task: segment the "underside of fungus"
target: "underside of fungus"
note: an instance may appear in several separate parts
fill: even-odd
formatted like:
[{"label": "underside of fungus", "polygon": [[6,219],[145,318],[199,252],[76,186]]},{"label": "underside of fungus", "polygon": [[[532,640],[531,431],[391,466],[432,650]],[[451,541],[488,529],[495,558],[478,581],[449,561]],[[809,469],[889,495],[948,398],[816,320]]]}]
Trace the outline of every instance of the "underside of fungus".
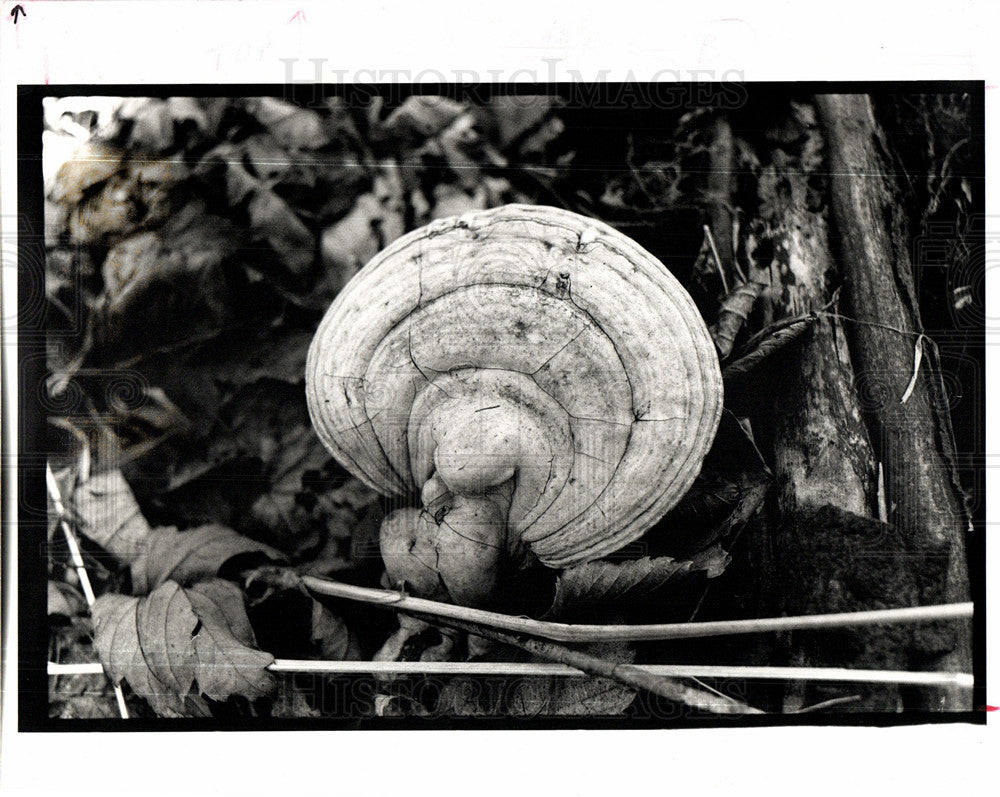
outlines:
[{"label": "underside of fungus", "polygon": [[393,511],[382,525],[381,546],[390,580],[417,593],[470,605],[489,604],[505,571],[535,561],[559,569],[606,555],[637,539],[687,492],[715,435],[722,406],[722,384],[713,343],[692,300],[662,264],[630,239],[597,221],[555,208],[510,205],[435,223],[404,236],[374,258],[340,293],[317,331],[307,362],[307,397],[316,432],[338,460],[362,481],[384,494],[413,497],[421,506]]}]

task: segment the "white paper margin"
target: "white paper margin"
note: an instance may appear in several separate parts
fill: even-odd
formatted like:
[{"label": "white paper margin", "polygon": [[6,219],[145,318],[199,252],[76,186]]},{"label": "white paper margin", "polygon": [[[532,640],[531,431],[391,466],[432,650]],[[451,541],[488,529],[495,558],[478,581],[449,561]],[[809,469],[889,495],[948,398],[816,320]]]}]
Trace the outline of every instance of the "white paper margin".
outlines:
[{"label": "white paper margin", "polygon": [[[325,80],[550,80],[706,79],[785,80],[985,79],[988,136],[999,128],[997,93],[1000,76],[993,38],[996,29],[988,0],[936,6],[927,12],[905,3],[706,2],[663,4],[616,1],[590,10],[577,3],[509,0],[493,4],[452,3],[90,2],[23,2],[26,14],[14,25],[11,2],[3,2],[0,19],[0,216],[16,219],[16,84],[281,83],[291,64],[293,80],[310,80],[318,62]],[[887,785],[895,793],[958,793],[987,786],[991,751],[996,756],[996,721],[986,728],[962,725],[879,728],[783,728],[712,730],[418,733],[404,732],[22,734],[16,733],[16,627],[3,628],[5,669],[0,788],[13,794],[267,794],[501,794],[550,790],[567,795],[759,788],[772,792],[867,794]],[[17,424],[16,336],[4,340],[5,424]],[[15,263],[4,261],[2,291],[4,318],[15,315]],[[988,211],[997,214],[997,152],[987,145]],[[995,396],[998,331],[987,337],[987,394]],[[987,273],[988,321],[999,317],[995,268]],[[1000,448],[990,412],[987,429],[988,464],[1000,463]],[[990,637],[990,702],[997,705],[996,648]],[[998,262],[1000,216],[996,219],[986,263]],[[987,472],[987,495],[1000,495],[995,466]],[[14,573],[5,573],[5,602],[16,593]],[[988,553],[988,572],[997,573],[995,544]],[[996,509],[990,507],[988,529],[995,535]],[[987,605],[995,607],[996,585],[989,585]],[[9,604],[4,619],[16,619],[16,606]],[[15,531],[4,526],[4,546]]]}]

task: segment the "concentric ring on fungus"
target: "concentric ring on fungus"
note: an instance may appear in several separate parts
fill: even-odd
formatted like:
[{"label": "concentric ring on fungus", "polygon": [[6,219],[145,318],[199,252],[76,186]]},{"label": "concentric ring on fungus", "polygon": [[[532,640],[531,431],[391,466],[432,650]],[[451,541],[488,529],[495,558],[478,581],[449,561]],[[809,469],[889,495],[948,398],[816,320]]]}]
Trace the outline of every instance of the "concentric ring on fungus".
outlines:
[{"label": "concentric ring on fungus", "polygon": [[[515,484],[506,526],[544,565],[564,567],[606,555],[637,539],[688,491],[714,438],[722,407],[722,383],[714,344],[692,300],[664,265],[630,239],[600,222],[552,207],[510,205],[435,223],[404,236],[378,255],[347,284],[323,319],[310,350],[307,365],[307,396],[316,431],[333,454],[357,477],[383,494],[417,494],[435,471],[459,493],[510,467]],[[484,442],[480,461],[468,430],[481,429],[493,442]],[[466,430],[458,443],[448,427],[458,424]]]}]

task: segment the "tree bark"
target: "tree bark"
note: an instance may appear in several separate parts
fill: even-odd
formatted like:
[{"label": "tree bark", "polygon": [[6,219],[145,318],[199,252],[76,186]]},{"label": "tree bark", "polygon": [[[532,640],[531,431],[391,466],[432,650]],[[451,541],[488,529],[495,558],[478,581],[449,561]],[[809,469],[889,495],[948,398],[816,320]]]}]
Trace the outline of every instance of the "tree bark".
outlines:
[{"label": "tree bark", "polygon": [[[877,512],[877,467],[854,387],[854,376],[842,322],[834,316],[820,316],[799,342],[780,355],[772,373],[772,385],[757,428],[768,431],[777,487],[776,504],[769,530],[776,611],[791,614],[877,609],[894,604],[895,596],[886,592],[891,582],[872,575],[887,566],[884,554],[877,563],[866,549]],[[811,105],[793,105],[786,120],[776,120],[758,179],[758,233],[771,259],[766,267],[769,285],[763,293],[764,316],[779,320],[820,310],[829,303],[837,272],[827,232],[827,206],[820,179],[823,144]],[[895,641],[880,628],[818,634],[794,634],[784,637],[777,653],[794,666],[900,667],[903,662]],[[790,684],[780,697],[783,711],[792,711],[844,694],[843,686]],[[860,699],[851,705],[854,710],[897,711],[902,703],[898,689],[889,685],[851,687]]]},{"label": "tree bark", "polygon": [[[848,325],[848,339],[857,374],[856,383],[865,401],[865,417],[875,451],[884,471],[888,521],[920,560],[917,599],[924,603],[957,602],[970,600],[964,536],[971,529],[965,499],[956,475],[954,441],[933,346],[923,336],[913,280],[906,221],[890,169],[885,141],[875,119],[870,98],[865,95],[828,95],[815,98],[828,149],[833,217],[848,310],[856,322]],[[907,652],[912,669],[971,671],[971,625],[955,623],[945,626],[934,625],[912,635]],[[913,707],[953,710],[971,709],[968,696],[957,689],[923,690],[906,701]],[[913,383],[916,346],[922,355]]]}]

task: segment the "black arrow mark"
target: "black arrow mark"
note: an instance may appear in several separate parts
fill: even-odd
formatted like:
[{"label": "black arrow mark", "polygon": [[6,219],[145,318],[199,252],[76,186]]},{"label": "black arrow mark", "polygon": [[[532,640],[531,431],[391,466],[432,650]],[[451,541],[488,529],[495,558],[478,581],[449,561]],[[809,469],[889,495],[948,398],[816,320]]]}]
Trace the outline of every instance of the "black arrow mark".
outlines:
[{"label": "black arrow mark", "polygon": [[26,18],[27,13],[21,4],[17,4],[11,11],[9,15],[13,17],[14,24],[16,24],[18,20],[18,15],[23,14]]}]

